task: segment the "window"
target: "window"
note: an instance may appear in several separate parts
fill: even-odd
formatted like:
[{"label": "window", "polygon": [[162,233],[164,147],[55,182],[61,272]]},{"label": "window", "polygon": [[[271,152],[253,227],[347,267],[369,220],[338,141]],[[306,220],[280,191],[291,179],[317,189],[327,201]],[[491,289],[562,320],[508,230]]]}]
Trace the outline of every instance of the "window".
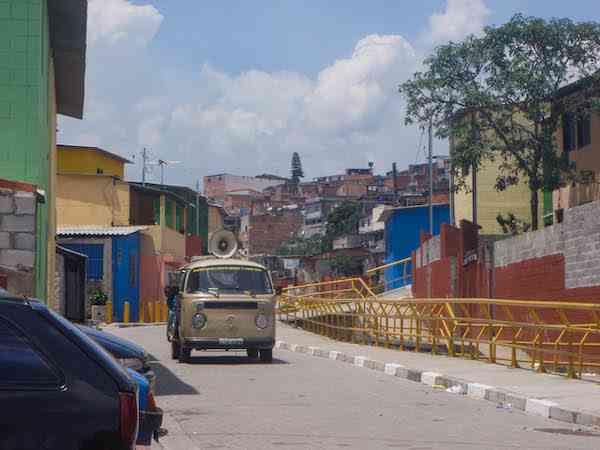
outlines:
[{"label": "window", "polygon": [[572,114],[567,113],[563,115],[562,125],[563,131],[563,151],[567,152],[571,151],[575,149],[575,125]]},{"label": "window", "polygon": [[591,144],[591,119],[589,115],[582,116],[584,117],[579,117],[577,121],[577,148],[581,148],[587,146]]},{"label": "window", "polygon": [[187,277],[187,292],[207,291],[210,289],[214,289],[221,293],[241,293],[249,291],[255,294],[272,294],[272,287],[267,272],[261,268],[238,266],[217,266],[213,267],[203,267],[194,269]]},{"label": "window", "polygon": [[34,348],[22,333],[6,321],[0,318],[0,385],[23,386],[31,385],[40,386],[58,386],[60,383],[60,377],[45,359]]},{"label": "window", "polygon": [[589,115],[579,117],[575,117],[573,113],[567,113],[563,115],[563,150],[567,152],[585,147],[591,144],[591,119]]},{"label": "window", "polygon": [[102,174],[104,173],[103,169],[99,168],[97,168],[97,174]]},{"label": "window", "polygon": [[183,218],[184,214],[183,209],[180,205],[176,205],[175,212],[176,217],[175,218],[175,229],[180,232],[185,232],[183,225]]},{"label": "window", "polygon": [[159,197],[155,197],[154,199],[153,197],[153,208],[154,224],[156,225],[160,225],[161,221],[160,210],[160,199]]},{"label": "window", "polygon": [[174,223],[174,203],[171,199],[166,199],[165,206],[166,226],[170,228],[174,228],[175,224]]}]

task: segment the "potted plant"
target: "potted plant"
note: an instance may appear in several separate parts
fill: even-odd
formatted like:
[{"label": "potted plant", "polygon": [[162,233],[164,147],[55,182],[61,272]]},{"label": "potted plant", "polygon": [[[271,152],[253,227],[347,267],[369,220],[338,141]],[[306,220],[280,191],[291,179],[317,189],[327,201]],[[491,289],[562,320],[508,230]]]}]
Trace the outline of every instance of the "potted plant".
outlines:
[{"label": "potted plant", "polygon": [[90,296],[90,300],[92,312],[92,321],[96,323],[105,322],[105,315],[106,305],[108,298],[106,294],[100,289],[96,289]]}]

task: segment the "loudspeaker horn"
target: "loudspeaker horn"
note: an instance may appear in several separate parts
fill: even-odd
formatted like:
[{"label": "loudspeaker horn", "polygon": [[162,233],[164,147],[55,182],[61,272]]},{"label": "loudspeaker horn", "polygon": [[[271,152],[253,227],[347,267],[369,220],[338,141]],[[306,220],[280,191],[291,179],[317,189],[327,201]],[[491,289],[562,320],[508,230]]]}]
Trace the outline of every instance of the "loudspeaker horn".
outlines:
[{"label": "loudspeaker horn", "polygon": [[209,242],[209,252],[219,258],[230,258],[234,256],[238,249],[238,243],[234,233],[227,230],[221,230],[214,233]]}]

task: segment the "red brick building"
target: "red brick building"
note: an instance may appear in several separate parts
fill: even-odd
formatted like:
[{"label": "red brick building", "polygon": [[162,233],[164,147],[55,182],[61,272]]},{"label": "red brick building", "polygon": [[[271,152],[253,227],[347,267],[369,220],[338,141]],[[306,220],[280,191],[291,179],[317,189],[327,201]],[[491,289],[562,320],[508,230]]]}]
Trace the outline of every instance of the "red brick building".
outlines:
[{"label": "red brick building", "polygon": [[280,215],[264,214],[266,215],[251,215],[242,217],[240,233],[239,238],[243,248],[247,251],[249,256],[256,255],[273,255],[283,243],[295,235],[300,229],[302,225],[302,216],[296,212],[287,212]]}]

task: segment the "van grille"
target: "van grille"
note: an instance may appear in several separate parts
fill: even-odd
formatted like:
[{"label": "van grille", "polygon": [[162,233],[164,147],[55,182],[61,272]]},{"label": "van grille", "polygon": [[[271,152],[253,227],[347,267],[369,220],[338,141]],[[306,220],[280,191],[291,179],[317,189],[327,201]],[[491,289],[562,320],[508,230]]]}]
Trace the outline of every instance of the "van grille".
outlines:
[{"label": "van grille", "polygon": [[203,304],[205,309],[240,309],[251,310],[258,309],[258,303],[251,301],[230,301],[226,302],[220,301],[207,301]]}]

